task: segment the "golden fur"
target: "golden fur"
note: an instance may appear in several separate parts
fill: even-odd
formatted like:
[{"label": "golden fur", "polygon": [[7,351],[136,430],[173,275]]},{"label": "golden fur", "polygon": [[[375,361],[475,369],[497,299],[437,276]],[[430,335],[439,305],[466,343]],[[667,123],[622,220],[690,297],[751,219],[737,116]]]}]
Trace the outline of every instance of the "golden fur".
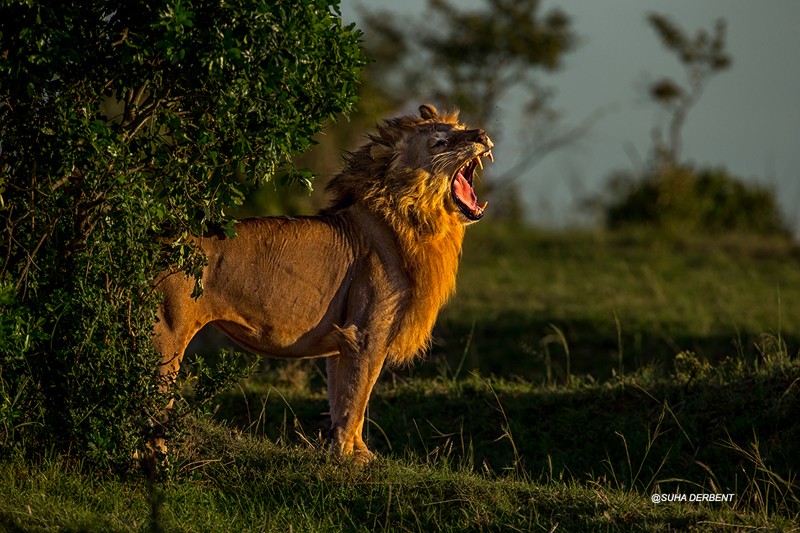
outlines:
[{"label": "golden fur", "polygon": [[328,387],[334,453],[368,459],[371,455],[362,439],[364,415],[371,390],[385,361],[395,365],[409,362],[426,348],[438,312],[453,292],[465,226],[483,215],[472,188],[473,171],[483,157],[491,157],[492,143],[482,130],[467,130],[455,113],[440,114],[431,106],[420,106],[420,116],[407,116],[384,121],[360,149],[346,156],[343,169],[327,186],[333,197],[330,207],[315,217],[250,219],[237,223],[235,239],[215,236],[198,239],[209,261],[203,272],[204,295],[196,299],[190,298],[194,281],[181,274],[163,273],[157,283],[164,296],[155,330],[155,344],[163,355],[160,371],[164,388],[174,379],[187,344],[199,329],[210,322],[250,351],[279,357],[327,357]]}]

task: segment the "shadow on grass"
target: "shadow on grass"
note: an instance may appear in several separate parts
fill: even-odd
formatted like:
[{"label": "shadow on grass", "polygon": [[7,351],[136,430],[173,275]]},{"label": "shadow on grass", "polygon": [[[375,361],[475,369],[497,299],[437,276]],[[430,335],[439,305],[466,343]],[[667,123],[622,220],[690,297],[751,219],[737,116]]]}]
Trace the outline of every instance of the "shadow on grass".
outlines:
[{"label": "shadow on grass", "polygon": [[[433,377],[440,375],[452,376],[460,367],[462,372],[476,371],[485,376],[500,376],[547,384],[566,382],[567,375],[590,377],[597,381],[605,381],[619,373],[634,371],[647,366],[657,365],[668,373],[672,370],[674,357],[681,352],[691,352],[713,364],[733,357],[749,364],[758,359],[764,334],[745,331],[728,331],[704,335],[687,334],[685,324],[663,323],[617,329],[612,320],[604,324],[594,319],[555,320],[546,316],[526,316],[510,312],[495,314],[492,319],[472,324],[450,320],[441,322],[435,331],[436,340],[429,360],[398,373],[402,375]],[[783,333],[781,340],[789,346],[800,346],[800,336]]]},{"label": "shadow on grass", "polygon": [[[544,387],[527,383],[469,377],[460,381],[419,379],[392,385],[386,379],[377,388],[370,405],[367,435],[371,448],[385,455],[435,462],[443,461],[477,471],[498,474],[510,471],[526,479],[595,481],[614,488],[653,492],[722,492],[752,499],[754,490],[769,490],[786,505],[798,506],[795,476],[800,470],[800,388],[797,363],[767,371],[740,375],[730,379],[714,377],[681,381],[631,375],[600,385],[574,381],[570,386]],[[238,427],[281,442],[321,442],[327,428],[326,403],[323,395],[282,397],[274,391],[266,402],[264,391],[242,389],[225,396],[218,416]]]}]

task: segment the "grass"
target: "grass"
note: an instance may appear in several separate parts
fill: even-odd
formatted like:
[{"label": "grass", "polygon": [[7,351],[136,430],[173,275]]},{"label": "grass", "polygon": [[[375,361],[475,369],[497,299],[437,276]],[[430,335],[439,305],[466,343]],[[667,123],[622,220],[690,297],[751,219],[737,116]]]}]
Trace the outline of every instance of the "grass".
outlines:
[{"label": "grass", "polygon": [[[192,420],[173,444],[173,455],[157,477],[99,475],[62,456],[0,462],[0,531],[535,531],[632,530],[636,531],[750,529],[791,530],[800,519],[800,418],[800,362],[795,354],[800,343],[800,273],[797,248],[790,243],[737,239],[656,239],[647,234],[548,233],[486,224],[470,228],[457,297],[441,316],[430,360],[410,368],[384,372],[369,407],[368,439],[379,458],[365,469],[329,458],[324,448],[326,425],[325,377],[317,362],[264,362],[260,371],[218,399],[215,416]],[[652,494],[734,493],[732,502],[650,502]]]},{"label": "grass", "polygon": [[516,375],[530,381],[544,382],[548,368],[554,378],[564,379],[568,365],[561,336],[569,347],[570,372],[607,380],[614,371],[635,369],[652,362],[670,367],[674,355],[687,349],[712,362],[733,356],[756,360],[756,343],[763,333],[779,335],[792,346],[800,345],[800,314],[791,312],[800,306],[800,250],[787,241],[746,238],[684,238],[657,236],[647,232],[616,234],[584,232],[554,233],[500,226],[477,226],[468,232],[456,300],[444,310],[436,333],[440,343],[433,349],[433,362],[456,368],[469,338],[465,368],[479,368],[482,374]]},{"label": "grass", "polygon": [[36,466],[5,463],[0,469],[3,490],[0,508],[0,524],[8,530],[177,531],[463,531],[506,530],[511,531],[596,530],[656,530],[693,528],[712,530],[724,523],[744,527],[789,527],[792,521],[774,513],[763,516],[738,510],[735,506],[715,504],[652,504],[645,493],[612,485],[601,479],[544,479],[532,482],[512,475],[495,475],[455,465],[443,457],[380,458],[366,469],[334,461],[318,449],[283,445],[235,434],[207,421],[195,421],[191,453],[179,457],[172,472],[151,489],[143,479],[123,480],[105,477],[97,479],[66,467],[63,460],[54,459]]}]

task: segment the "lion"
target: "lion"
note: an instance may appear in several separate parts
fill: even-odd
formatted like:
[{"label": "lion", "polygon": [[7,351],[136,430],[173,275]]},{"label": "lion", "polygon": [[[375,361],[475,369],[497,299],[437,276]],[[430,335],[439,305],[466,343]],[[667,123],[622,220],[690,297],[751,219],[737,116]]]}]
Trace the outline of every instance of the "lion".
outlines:
[{"label": "lion", "polygon": [[459,121],[458,112],[439,113],[433,105],[421,105],[418,116],[403,116],[382,122],[357,151],[345,155],[342,170],[329,181],[330,205],[316,216],[255,218],[236,222],[234,239],[221,234],[196,239],[208,260],[202,274],[203,293],[193,299],[194,278],[174,272],[163,273],[156,285],[162,294],[153,342],[163,357],[158,368],[163,391],[174,381],[189,341],[205,324],[212,324],[248,351],[268,356],[295,358],[326,357],[332,453],[367,462],[372,456],[362,436],[366,408],[375,383],[385,363],[395,365],[407,364],[427,349],[438,312],[454,292],[465,226],[481,219],[487,204],[479,205],[472,183],[484,157],[493,161],[493,143],[482,129],[469,129]]}]

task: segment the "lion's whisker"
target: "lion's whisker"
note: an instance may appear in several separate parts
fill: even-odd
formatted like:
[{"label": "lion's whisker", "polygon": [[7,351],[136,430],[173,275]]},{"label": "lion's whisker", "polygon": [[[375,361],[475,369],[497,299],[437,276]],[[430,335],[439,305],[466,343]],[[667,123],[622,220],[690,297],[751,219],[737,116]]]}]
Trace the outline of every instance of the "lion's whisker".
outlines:
[{"label": "lion's whisker", "polygon": [[433,171],[437,174],[444,170],[448,166],[456,162],[458,158],[458,154],[454,152],[445,152],[445,153],[433,155],[431,158],[432,162],[432,167]]}]

